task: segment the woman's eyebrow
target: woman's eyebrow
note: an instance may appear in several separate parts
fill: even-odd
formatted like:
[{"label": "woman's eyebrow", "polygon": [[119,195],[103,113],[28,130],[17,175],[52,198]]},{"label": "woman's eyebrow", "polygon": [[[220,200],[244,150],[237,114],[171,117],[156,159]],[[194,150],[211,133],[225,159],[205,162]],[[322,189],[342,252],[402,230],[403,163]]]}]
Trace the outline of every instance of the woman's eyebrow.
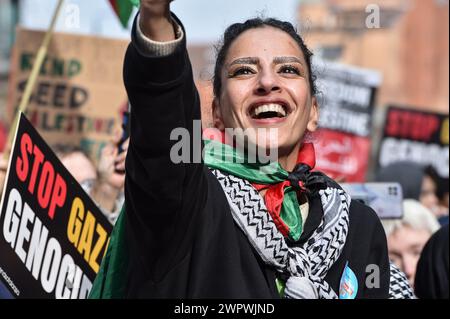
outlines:
[{"label": "woman's eyebrow", "polygon": [[[272,60],[274,64],[293,63],[298,63],[303,65],[302,61],[298,57],[292,56],[282,56],[280,57],[276,57]],[[228,66],[230,66],[238,64],[252,64],[254,65],[259,64],[259,58],[255,57],[243,57],[235,60],[231,62]]]},{"label": "woman's eyebrow", "polygon": [[231,62],[229,65],[230,66],[238,64],[257,64],[259,63],[259,59],[255,57],[242,57],[244,58],[239,58]]},{"label": "woman's eyebrow", "polygon": [[273,59],[273,63],[275,64],[292,63],[298,63],[303,65],[302,60],[298,58],[293,56],[283,56],[281,57],[276,57]]}]

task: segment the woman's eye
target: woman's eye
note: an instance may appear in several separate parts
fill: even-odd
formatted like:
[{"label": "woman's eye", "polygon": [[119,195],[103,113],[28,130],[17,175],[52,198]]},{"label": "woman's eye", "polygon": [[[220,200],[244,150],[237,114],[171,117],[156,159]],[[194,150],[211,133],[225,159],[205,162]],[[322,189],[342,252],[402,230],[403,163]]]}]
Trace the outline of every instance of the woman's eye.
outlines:
[{"label": "woman's eye", "polygon": [[280,68],[280,72],[283,73],[299,75],[301,75],[301,74],[300,70],[296,67],[295,66],[285,65],[287,66],[283,66]]},{"label": "woman's eye", "polygon": [[243,67],[236,70],[231,73],[231,77],[242,75],[248,75],[256,73],[251,68],[247,67]]}]

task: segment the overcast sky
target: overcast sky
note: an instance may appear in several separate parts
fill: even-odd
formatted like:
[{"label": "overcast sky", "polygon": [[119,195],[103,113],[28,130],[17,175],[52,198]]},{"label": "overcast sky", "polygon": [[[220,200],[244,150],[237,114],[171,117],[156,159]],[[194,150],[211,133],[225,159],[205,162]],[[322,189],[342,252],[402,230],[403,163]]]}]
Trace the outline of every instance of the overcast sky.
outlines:
[{"label": "overcast sky", "polygon": [[[265,16],[271,16],[294,22],[299,0],[175,0],[172,5],[172,9],[184,23],[188,36],[188,40],[192,43],[208,43],[217,41],[227,25],[261,14]],[[57,31],[102,35],[113,37],[125,38],[129,37],[129,32],[123,29],[114,15],[108,0],[65,0],[65,6],[56,26]],[[29,28],[43,29],[47,27],[50,22],[52,12],[58,0],[21,0],[21,24]],[[73,4],[79,11],[79,26],[73,26]]]}]

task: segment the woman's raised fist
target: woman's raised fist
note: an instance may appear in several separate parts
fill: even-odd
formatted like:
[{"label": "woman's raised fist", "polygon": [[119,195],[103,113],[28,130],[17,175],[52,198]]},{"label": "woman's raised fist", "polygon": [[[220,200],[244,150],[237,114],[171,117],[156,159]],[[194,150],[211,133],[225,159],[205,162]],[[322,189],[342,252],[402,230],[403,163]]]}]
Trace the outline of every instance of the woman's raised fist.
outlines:
[{"label": "woman's raised fist", "polygon": [[140,27],[142,31],[146,36],[155,41],[159,41],[163,42],[168,41],[175,39],[175,32],[172,23],[170,13],[170,3],[174,0],[141,0],[140,11]]}]

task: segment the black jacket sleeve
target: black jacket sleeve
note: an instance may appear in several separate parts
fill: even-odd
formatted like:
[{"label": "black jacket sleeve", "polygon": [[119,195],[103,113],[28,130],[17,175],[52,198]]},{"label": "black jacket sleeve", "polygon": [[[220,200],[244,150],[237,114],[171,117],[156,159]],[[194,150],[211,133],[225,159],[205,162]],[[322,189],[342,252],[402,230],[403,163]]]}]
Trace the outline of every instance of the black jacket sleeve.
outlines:
[{"label": "black jacket sleeve", "polygon": [[[200,141],[199,132],[193,132],[193,120],[200,120],[200,106],[199,97],[193,79],[192,71],[186,48],[186,37],[173,53],[167,56],[159,57],[146,56],[139,50],[136,40],[136,18],[132,33],[132,41],[127,50],[124,65],[124,81],[131,107],[130,130],[130,142],[126,162],[126,198],[127,230],[131,254],[142,269],[151,269],[152,273],[146,274],[156,281],[172,268],[188,253],[192,237],[195,232],[196,221],[206,199],[206,183],[202,163],[174,163],[170,155],[175,144],[180,145],[179,135],[176,140],[171,140],[171,133],[176,129],[183,134],[184,151],[188,151],[191,159],[193,149],[199,150],[191,144]],[[172,17],[181,25],[180,21],[174,16]]]},{"label": "black jacket sleeve", "polygon": [[415,294],[420,299],[449,299],[449,225],[447,224],[439,230],[430,238],[422,251],[420,258],[418,262],[415,277]]}]

